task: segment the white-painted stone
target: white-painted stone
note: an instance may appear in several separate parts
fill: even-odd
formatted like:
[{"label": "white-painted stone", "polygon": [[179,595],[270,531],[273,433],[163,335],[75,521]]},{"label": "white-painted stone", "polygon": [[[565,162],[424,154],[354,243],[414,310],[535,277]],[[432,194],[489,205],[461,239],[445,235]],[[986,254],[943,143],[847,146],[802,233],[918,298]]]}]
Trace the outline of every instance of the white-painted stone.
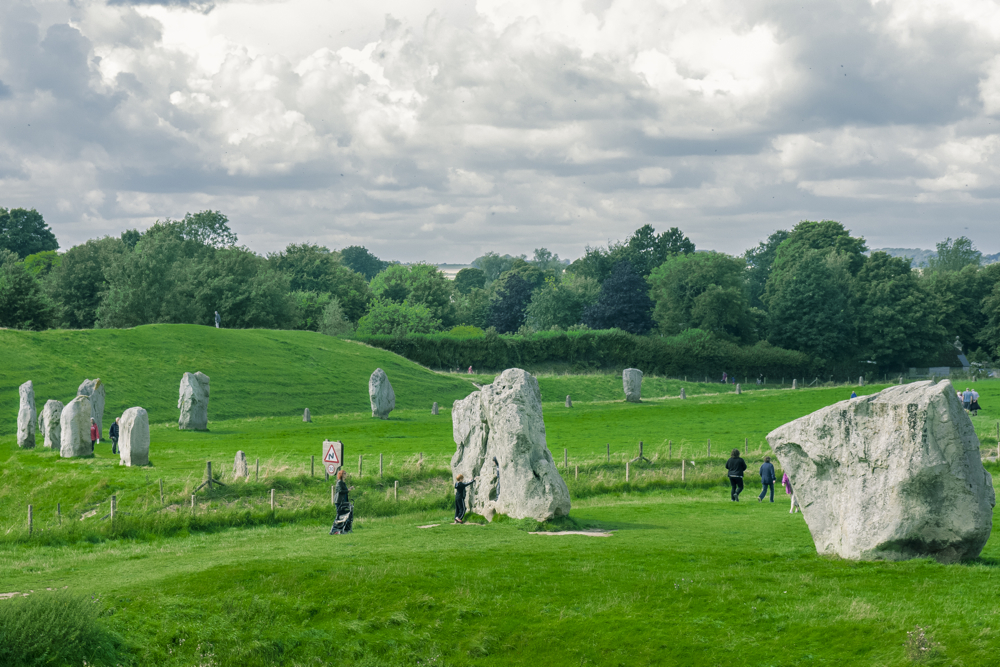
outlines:
[{"label": "white-painted stone", "polygon": [[194,373],[185,372],[180,383],[178,406],[180,411],[179,420],[179,430],[207,430],[208,416],[208,408],[210,392],[210,377],[199,371]]},{"label": "white-painted stone", "polygon": [[92,415],[92,408],[90,398],[84,395],[75,398],[63,408],[60,418],[60,456],[66,458],[88,456],[93,455],[93,448],[90,436],[90,430]]},{"label": "white-painted stone", "polygon": [[623,388],[627,402],[641,402],[641,388],[643,376],[642,371],[632,368],[623,370]]},{"label": "white-painted stone", "polygon": [[249,475],[249,471],[247,458],[244,452],[241,450],[236,453],[234,461],[233,470],[234,478],[240,478],[247,479]]},{"label": "white-painted stone", "polygon": [[476,483],[468,489],[467,503],[471,510],[490,519],[497,513],[516,518],[531,518],[541,521],[568,514],[570,510],[569,492],[555,465],[546,443],[540,393],[536,379],[522,369],[507,369],[491,383],[454,404],[452,412],[454,437],[457,447],[452,463],[453,475],[462,474],[466,480],[473,479]]},{"label": "white-painted stone", "polygon": [[742,393],[741,390],[741,386],[740,384],[736,384],[735,388],[735,392],[738,396],[739,395]]},{"label": "white-painted stone", "polygon": [[790,387],[794,390],[797,389],[797,380],[795,379],[793,379],[792,383],[792,387]]},{"label": "white-painted stone", "polygon": [[144,466],[149,464],[150,434],[148,413],[143,407],[133,407],[126,410],[119,419],[119,448],[121,464],[127,466]]},{"label": "white-painted stone", "polygon": [[78,387],[78,396],[86,396],[90,398],[92,411],[91,418],[95,420],[100,433],[104,434],[103,423],[103,416],[105,405],[105,388],[99,377],[95,379],[87,379]]},{"label": "white-painted stone", "polygon": [[34,396],[33,384],[30,380],[19,386],[19,407],[17,419],[16,441],[19,448],[35,448],[36,423],[37,419]]},{"label": "white-painted stone", "polygon": [[61,428],[60,424],[61,414],[65,406],[62,402],[53,399],[49,399],[44,406],[39,416],[39,428],[43,435],[44,439],[44,447],[52,449],[60,449],[61,435]]},{"label": "white-painted stone", "polygon": [[930,556],[942,562],[955,562],[978,557],[990,534],[995,499],[991,478],[980,461],[980,446],[972,424],[950,382],[922,382],[890,387],[876,394],[843,401],[778,428],[767,439],[790,478],[818,552],[853,559],[878,559],[895,560]]},{"label": "white-painted stone", "polygon": [[369,383],[369,393],[372,412],[372,416],[382,419],[387,419],[389,414],[395,407],[395,396],[390,382],[386,374],[381,368],[377,368],[371,375]]}]

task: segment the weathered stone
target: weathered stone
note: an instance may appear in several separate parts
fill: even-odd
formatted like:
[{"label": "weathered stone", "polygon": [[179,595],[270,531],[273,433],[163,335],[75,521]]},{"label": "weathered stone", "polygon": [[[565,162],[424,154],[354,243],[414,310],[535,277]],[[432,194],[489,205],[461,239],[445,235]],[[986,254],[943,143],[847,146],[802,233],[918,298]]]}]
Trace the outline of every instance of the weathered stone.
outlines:
[{"label": "weathered stone", "polygon": [[782,426],[766,437],[789,476],[818,552],[853,559],[897,560],[930,556],[942,562],[955,562],[978,557],[990,534],[995,500],[991,477],[983,467],[976,433],[950,382],[923,382],[891,387],[876,394],[843,401]]},{"label": "weathered stone", "polygon": [[792,383],[792,387],[790,387],[794,390],[797,389],[797,380],[795,379],[793,379]]},{"label": "weathered stone", "polygon": [[119,420],[119,448],[121,464],[127,466],[144,466],[149,464],[150,432],[148,414],[143,407],[133,407],[126,410]]},{"label": "weathered stone", "polygon": [[436,415],[435,416],[439,414],[439,407],[437,402],[434,402],[432,406],[432,415]]},{"label": "weathered stone", "polygon": [[643,375],[642,371],[632,368],[623,370],[623,387],[627,402],[641,402],[641,388]]},{"label": "weathered stone", "polygon": [[16,440],[19,448],[35,448],[36,419],[37,419],[32,381],[27,381],[19,387],[19,408],[17,422]]},{"label": "weathered stone", "polygon": [[682,387],[680,390],[680,399],[684,400],[685,398],[686,400],[686,393],[684,388]]},{"label": "weathered stone", "polygon": [[742,393],[741,390],[741,385],[737,383],[735,386],[735,392],[738,396],[739,395]]},{"label": "weathered stone", "polygon": [[93,455],[93,449],[90,433],[92,414],[91,399],[87,396],[78,396],[63,408],[60,417],[60,456],[66,458],[88,456]]},{"label": "weathered stone", "polygon": [[64,407],[63,403],[57,400],[49,399],[44,406],[42,411],[39,416],[39,426],[44,438],[44,447],[54,449],[59,449],[61,440],[61,428],[60,424],[61,414]]},{"label": "weathered stone", "polygon": [[565,401],[565,407],[569,408],[573,408],[572,403],[571,396],[567,394]]},{"label": "weathered stone", "polygon": [[186,430],[207,430],[208,417],[207,413],[210,393],[210,377],[199,371],[194,373],[185,372],[180,383],[178,407],[180,411],[179,420],[179,429]]},{"label": "weathered stone", "polygon": [[244,452],[241,450],[236,452],[233,468],[233,474],[234,478],[240,478],[247,479],[249,476],[249,471],[247,458]]},{"label": "weathered stone", "polygon": [[493,383],[454,403],[452,412],[454,437],[457,447],[452,463],[453,474],[476,482],[468,490],[468,507],[491,520],[496,513],[516,518],[531,518],[541,521],[568,514],[570,510],[569,492],[555,465],[546,443],[540,393],[536,379],[522,369],[508,369],[498,376]]},{"label": "weathered stone", "polygon": [[382,419],[387,419],[389,414],[395,407],[395,397],[392,387],[386,374],[381,368],[377,368],[371,375],[369,383],[369,393],[372,412],[372,416]]},{"label": "weathered stone", "polygon": [[305,407],[303,415],[303,422],[306,423],[311,423],[311,414],[309,409]]},{"label": "weathered stone", "polygon": [[105,387],[99,378],[94,379],[87,379],[78,387],[78,396],[85,396],[90,397],[92,413],[90,417],[96,421],[100,433],[104,434],[103,423],[103,416],[105,405]]}]

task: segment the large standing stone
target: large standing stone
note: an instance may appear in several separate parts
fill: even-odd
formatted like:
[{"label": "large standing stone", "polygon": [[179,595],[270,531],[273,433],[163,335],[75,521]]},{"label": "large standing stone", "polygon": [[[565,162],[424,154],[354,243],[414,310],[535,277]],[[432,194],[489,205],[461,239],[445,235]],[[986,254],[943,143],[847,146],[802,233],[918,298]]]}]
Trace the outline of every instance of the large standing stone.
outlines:
[{"label": "large standing stone", "polygon": [[949,381],[925,382],[887,388],[876,394],[843,401],[780,427],[766,437],[790,478],[818,552],[853,559],[877,559],[896,560],[930,556],[942,562],[955,562],[978,557],[990,534],[995,500],[991,477],[982,466],[978,438]]},{"label": "large standing stone", "polygon": [[627,402],[641,402],[641,388],[643,375],[642,371],[632,368],[623,370],[623,387]]},{"label": "large standing stone", "polygon": [[32,381],[27,381],[19,387],[19,406],[16,436],[17,445],[22,448],[35,448],[36,419],[37,419]]},{"label": "large standing stone", "polygon": [[90,398],[86,396],[78,396],[64,407],[60,416],[60,456],[66,458],[88,456],[93,455],[93,448],[90,436],[90,428],[92,416],[92,408]]},{"label": "large standing stone", "polygon": [[42,411],[39,416],[39,426],[44,438],[44,447],[54,449],[59,449],[61,440],[61,425],[60,427],[61,414],[64,407],[63,403],[57,400],[49,399],[44,406]]},{"label": "large standing stone", "polygon": [[386,374],[381,368],[377,368],[371,375],[369,383],[369,391],[372,414],[373,417],[377,416],[381,419],[387,419],[389,414],[395,407],[395,397],[392,387]]},{"label": "large standing stone", "polygon": [[680,399],[684,400],[685,398],[686,400],[686,395],[685,388],[682,387],[680,390]]},{"label": "large standing stone", "polygon": [[149,464],[150,431],[147,411],[141,407],[133,407],[126,410],[119,420],[119,448],[121,465],[129,466],[144,466]]},{"label": "large standing stone", "polygon": [[244,452],[241,450],[236,453],[234,461],[233,472],[234,478],[239,478],[248,479],[249,473],[247,458]]},{"label": "large standing stone", "polygon": [[208,408],[210,389],[210,377],[199,371],[194,373],[184,372],[180,385],[178,407],[180,411],[179,422],[179,429],[186,430],[207,430],[208,416]]},{"label": "large standing stone", "polygon": [[536,379],[522,369],[508,369],[498,376],[493,383],[455,403],[452,411],[453,433],[457,448],[452,460],[453,474],[476,482],[469,490],[468,505],[472,511],[491,519],[497,513],[516,518],[531,518],[541,521],[568,514],[570,510],[569,492],[555,465],[546,443],[540,393]]},{"label": "large standing stone", "polygon": [[105,406],[105,387],[99,378],[95,379],[87,379],[78,387],[78,396],[85,396],[90,397],[92,413],[90,417],[95,420],[98,427],[99,433],[103,434],[103,414]]}]

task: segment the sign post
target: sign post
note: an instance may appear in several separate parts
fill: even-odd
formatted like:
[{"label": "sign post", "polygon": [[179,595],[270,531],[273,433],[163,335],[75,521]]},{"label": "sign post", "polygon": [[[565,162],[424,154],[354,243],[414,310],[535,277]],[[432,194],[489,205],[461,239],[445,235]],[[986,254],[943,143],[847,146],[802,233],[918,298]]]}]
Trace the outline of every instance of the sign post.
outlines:
[{"label": "sign post", "polygon": [[333,441],[325,440],[322,447],[323,453],[322,463],[328,476],[335,475],[338,470],[342,467],[344,452],[344,444],[340,441]]}]

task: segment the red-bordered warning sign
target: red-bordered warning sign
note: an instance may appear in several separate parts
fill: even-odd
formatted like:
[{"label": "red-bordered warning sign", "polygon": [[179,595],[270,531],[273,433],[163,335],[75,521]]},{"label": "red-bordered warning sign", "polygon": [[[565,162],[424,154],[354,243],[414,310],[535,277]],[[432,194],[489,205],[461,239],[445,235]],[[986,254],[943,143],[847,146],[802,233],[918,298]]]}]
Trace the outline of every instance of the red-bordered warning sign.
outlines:
[{"label": "red-bordered warning sign", "polygon": [[327,440],[323,442],[323,455],[322,462],[328,474],[334,474],[342,466],[344,445],[341,441],[331,441]]}]

